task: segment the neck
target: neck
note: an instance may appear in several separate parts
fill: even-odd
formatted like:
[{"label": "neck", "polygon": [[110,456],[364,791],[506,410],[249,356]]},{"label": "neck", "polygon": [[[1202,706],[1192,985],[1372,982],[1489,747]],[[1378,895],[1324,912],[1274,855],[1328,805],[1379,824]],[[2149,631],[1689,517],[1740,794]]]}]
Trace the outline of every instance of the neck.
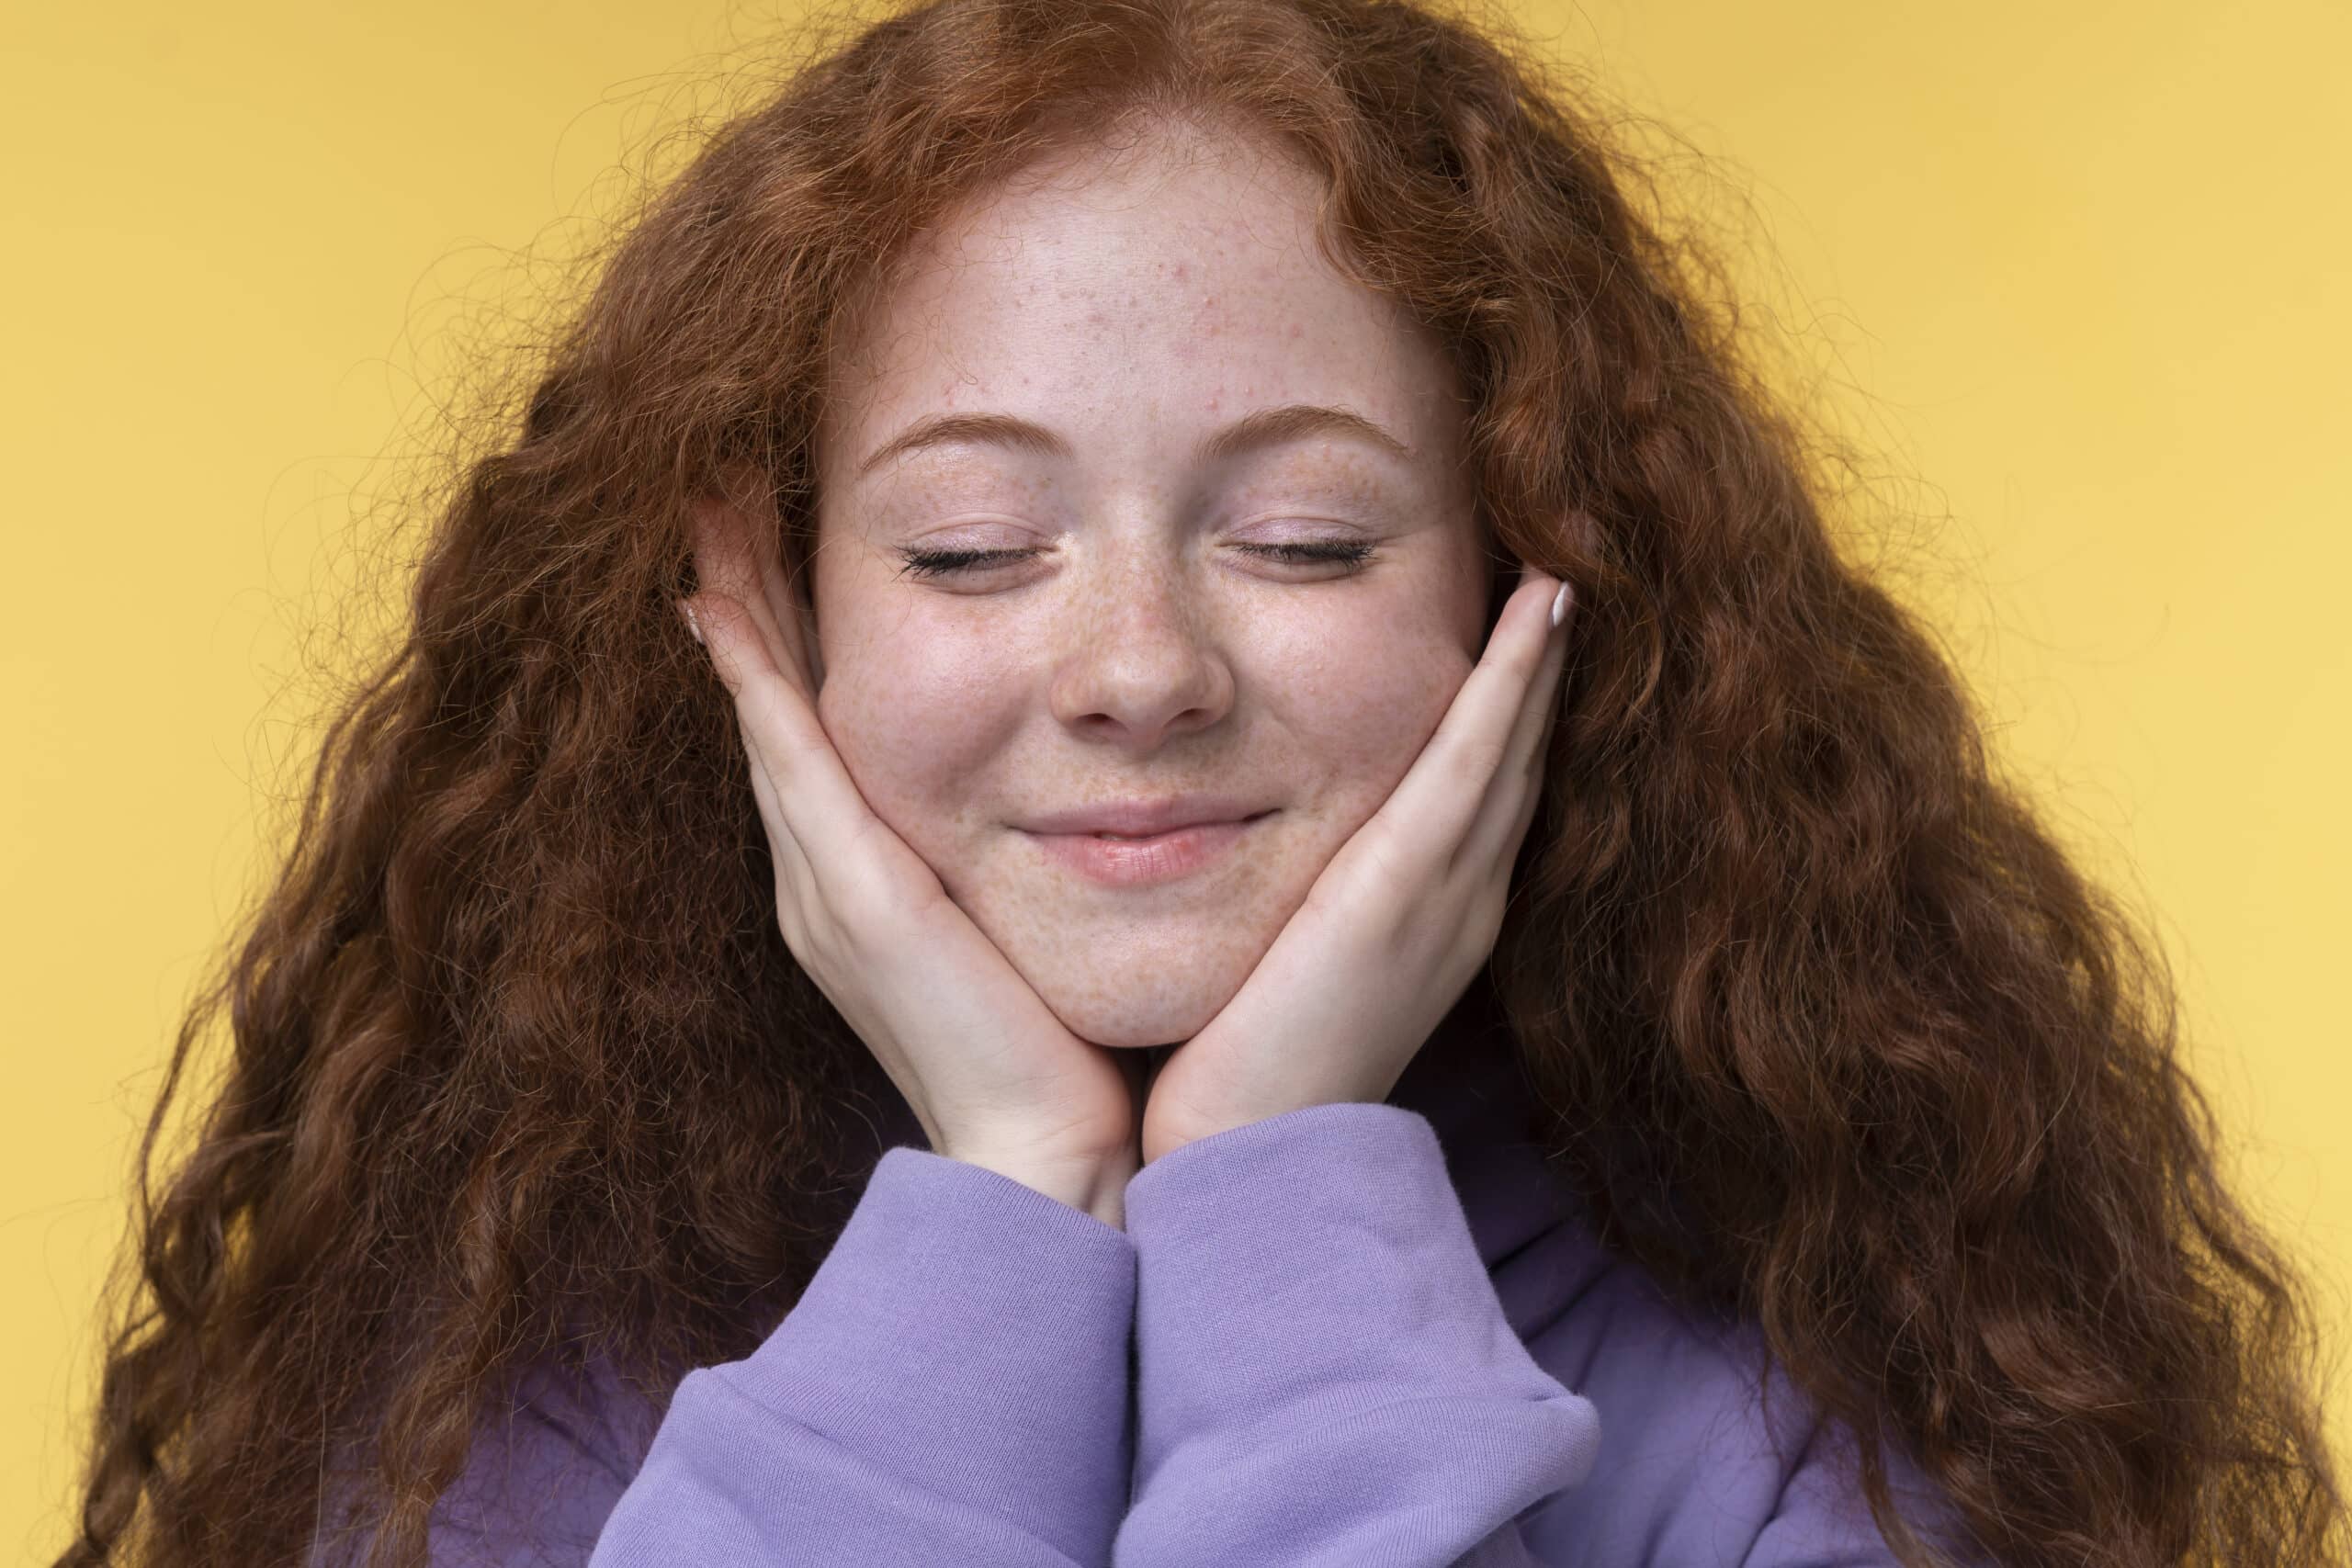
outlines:
[{"label": "neck", "polygon": [[1422,1113],[1430,1121],[1443,1143],[1518,1139],[1525,1135],[1529,1100],[1520,1068],[1518,1048],[1487,974],[1483,970],[1408,1064],[1386,1101]]}]

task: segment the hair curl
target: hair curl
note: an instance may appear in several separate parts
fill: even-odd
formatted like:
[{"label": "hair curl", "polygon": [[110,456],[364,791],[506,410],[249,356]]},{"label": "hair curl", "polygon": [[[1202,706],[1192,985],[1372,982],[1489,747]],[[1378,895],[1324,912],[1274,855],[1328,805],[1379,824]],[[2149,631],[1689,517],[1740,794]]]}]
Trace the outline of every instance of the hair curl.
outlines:
[{"label": "hair curl", "polygon": [[[548,345],[516,437],[471,460],[418,570],[403,642],[357,685],[327,734],[282,874],[188,1010],[139,1158],[139,1202],[70,1564],[296,1561],[344,1453],[378,1523],[377,1561],[420,1562],[430,1509],[465,1466],[476,1412],[526,1363],[610,1361],[658,1404],[686,1367],[742,1355],[805,1283],[854,1203],[888,1083],[795,964],[773,919],[773,874],[728,702],[670,607],[692,584],[689,504],[735,462],[773,477],[786,558],[805,560],[813,491],[808,445],[843,305],[950,204],[1057,150],[1181,118],[1269,136],[1329,178],[1318,236],[1329,262],[1441,333],[1463,375],[1483,511],[1501,544],[1581,587],[1563,713],[1490,978],[1544,1102],[1543,1137],[1612,1245],[1679,1292],[1754,1315],[1796,1384],[1855,1434],[1871,1508],[1906,1563],[1929,1562],[1890,1504],[1878,1443],[1904,1445],[2002,1562],[2022,1565],[2343,1562],[2345,1512],[2317,1414],[2309,1289],[2217,1178],[2215,1119],[2175,1057],[2176,1010],[2162,962],[1992,771],[1964,690],[1917,622],[1837,553],[1808,436],[1768,391],[1705,254],[1629,201],[1649,170],[1606,132],[1591,86],[1498,19],[1349,0],[942,0],[862,27],[721,130],[627,228],[585,302]],[[226,1004],[232,1055],[190,1151],[158,1183],[157,1142],[200,1034]]]}]

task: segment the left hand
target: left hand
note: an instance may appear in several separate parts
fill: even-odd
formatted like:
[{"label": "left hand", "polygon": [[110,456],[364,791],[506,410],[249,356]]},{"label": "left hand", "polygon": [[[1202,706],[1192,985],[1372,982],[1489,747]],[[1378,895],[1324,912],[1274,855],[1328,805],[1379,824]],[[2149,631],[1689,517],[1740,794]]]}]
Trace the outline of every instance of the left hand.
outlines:
[{"label": "left hand", "polygon": [[1196,1139],[1308,1106],[1350,1101],[1384,1102],[1411,1060],[1489,958],[1502,922],[1514,861],[1535,811],[1574,603],[1556,629],[1548,621],[1559,581],[1522,565],[1521,578],[1475,665],[1431,738],[1382,807],[1340,847],[1239,991],[1197,1034],[1170,1050],[1151,1082],[1139,1133],[1144,1165]]}]

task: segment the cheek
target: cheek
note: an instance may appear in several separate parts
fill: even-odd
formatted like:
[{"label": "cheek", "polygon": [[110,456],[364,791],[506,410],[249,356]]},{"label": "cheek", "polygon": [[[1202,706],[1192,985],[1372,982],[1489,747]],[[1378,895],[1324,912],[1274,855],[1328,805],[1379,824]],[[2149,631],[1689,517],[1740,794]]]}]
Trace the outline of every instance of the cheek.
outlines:
[{"label": "cheek", "polygon": [[1324,782],[1327,806],[1358,822],[1376,807],[1419,755],[1473,666],[1463,649],[1461,627],[1423,600],[1369,613],[1326,617],[1291,628],[1263,648],[1265,678],[1283,711],[1283,728]]},{"label": "cheek", "polygon": [[886,638],[860,638],[825,647],[826,680],[816,705],[820,721],[849,773],[873,811],[925,857],[945,846],[956,831],[957,814],[974,805],[968,784],[978,766],[995,748],[1005,728],[999,708],[1019,686],[1009,672],[989,663],[989,649],[905,635]]}]

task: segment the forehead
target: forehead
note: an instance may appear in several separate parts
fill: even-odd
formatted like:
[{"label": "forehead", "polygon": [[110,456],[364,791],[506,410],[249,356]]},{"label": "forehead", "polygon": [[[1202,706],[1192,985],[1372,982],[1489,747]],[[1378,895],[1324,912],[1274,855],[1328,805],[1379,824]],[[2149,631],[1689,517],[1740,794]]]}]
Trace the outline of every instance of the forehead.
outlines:
[{"label": "forehead", "polygon": [[968,411],[1007,412],[1068,432],[1083,458],[1146,461],[1191,446],[1199,431],[1264,405],[1298,401],[1348,406],[1404,436],[1419,461],[1450,462],[1461,412],[1455,378],[1436,337],[1388,299],[1340,273],[1317,250],[1314,226],[1325,185],[1314,172],[1261,144],[1194,137],[1061,154],[946,212],[842,318],[820,430],[819,456],[830,487],[848,484],[860,458],[916,418]]}]

